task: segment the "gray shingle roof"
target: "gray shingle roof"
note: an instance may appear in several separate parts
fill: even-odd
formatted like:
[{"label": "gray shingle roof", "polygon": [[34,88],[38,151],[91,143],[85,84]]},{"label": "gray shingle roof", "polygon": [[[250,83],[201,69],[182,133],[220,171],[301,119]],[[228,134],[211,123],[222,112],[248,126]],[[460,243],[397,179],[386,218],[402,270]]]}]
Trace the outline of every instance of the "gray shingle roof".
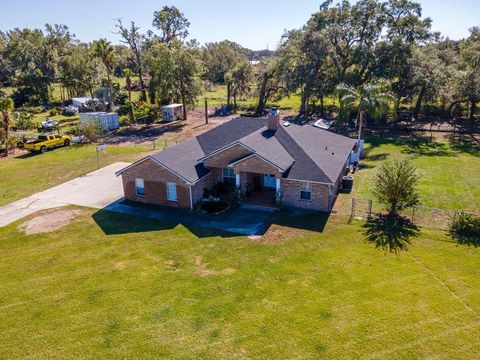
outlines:
[{"label": "gray shingle roof", "polygon": [[175,172],[188,181],[192,183],[204,176],[209,172],[201,163],[197,163],[197,159],[202,157],[205,155],[196,137],[151,155],[151,157],[162,164]]},{"label": "gray shingle roof", "polygon": [[261,118],[240,117],[224,123],[196,137],[205,155],[217,150],[238,140],[262,128],[266,125],[266,120]]},{"label": "gray shingle roof", "polygon": [[287,127],[280,125],[278,131],[272,132],[266,129],[266,119],[257,118],[239,117],[214,128],[196,137],[166,149],[150,156],[192,184],[210,172],[198,160],[218,150],[235,142],[239,142],[250,148],[256,153],[285,171],[283,177],[292,179],[330,183],[334,183],[342,171],[346,161],[355,143],[353,139],[311,126],[300,126],[292,124]]},{"label": "gray shingle roof", "polygon": [[275,136],[275,132],[270,131],[263,128],[243,138],[239,141],[253,150],[259,155],[272,163],[284,171],[288,169],[294,162],[294,160],[288,152],[281,144]]},{"label": "gray shingle roof", "polygon": [[356,142],[354,139],[312,126],[305,126],[291,125],[287,127],[280,126],[276,136],[282,144],[292,155],[292,157],[296,160],[286,177],[304,180],[334,183],[343,169],[347,158],[351,152]]}]

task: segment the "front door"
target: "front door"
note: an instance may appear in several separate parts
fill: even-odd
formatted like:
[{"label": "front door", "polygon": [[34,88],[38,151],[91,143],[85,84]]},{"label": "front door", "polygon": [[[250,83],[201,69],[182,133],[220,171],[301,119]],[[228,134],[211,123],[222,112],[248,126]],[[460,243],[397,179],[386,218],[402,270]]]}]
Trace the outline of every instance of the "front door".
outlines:
[{"label": "front door", "polygon": [[276,180],[275,175],[269,174],[264,174],[264,180],[263,184],[265,188],[276,188]]}]

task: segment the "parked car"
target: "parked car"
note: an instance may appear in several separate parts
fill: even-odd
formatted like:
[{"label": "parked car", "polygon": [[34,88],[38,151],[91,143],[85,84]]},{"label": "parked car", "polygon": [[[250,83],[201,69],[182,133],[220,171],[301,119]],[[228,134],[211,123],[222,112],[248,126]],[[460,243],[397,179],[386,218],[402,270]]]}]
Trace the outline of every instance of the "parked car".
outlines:
[{"label": "parked car", "polygon": [[49,149],[64,146],[69,146],[71,141],[70,136],[52,135],[39,135],[37,139],[33,141],[26,142],[24,145],[24,149],[28,150],[30,152],[39,152],[44,153]]},{"label": "parked car", "polygon": [[58,126],[59,122],[51,119],[47,118],[45,122],[44,120],[41,124],[41,128],[47,130],[53,130]]},{"label": "parked car", "polygon": [[63,115],[68,116],[74,116],[78,114],[79,112],[79,111],[78,107],[71,105],[64,107],[63,111]]}]

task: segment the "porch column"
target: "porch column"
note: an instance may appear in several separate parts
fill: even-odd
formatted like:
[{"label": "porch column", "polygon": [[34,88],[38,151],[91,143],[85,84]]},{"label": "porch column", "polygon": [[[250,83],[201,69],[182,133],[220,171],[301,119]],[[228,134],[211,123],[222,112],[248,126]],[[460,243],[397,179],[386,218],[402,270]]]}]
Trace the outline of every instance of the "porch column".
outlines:
[{"label": "porch column", "polygon": [[240,188],[241,184],[240,183],[240,174],[238,173],[236,174],[235,175],[236,187],[239,188]]},{"label": "porch column", "polygon": [[280,193],[281,184],[281,180],[278,178],[276,178],[276,195],[277,197]]}]

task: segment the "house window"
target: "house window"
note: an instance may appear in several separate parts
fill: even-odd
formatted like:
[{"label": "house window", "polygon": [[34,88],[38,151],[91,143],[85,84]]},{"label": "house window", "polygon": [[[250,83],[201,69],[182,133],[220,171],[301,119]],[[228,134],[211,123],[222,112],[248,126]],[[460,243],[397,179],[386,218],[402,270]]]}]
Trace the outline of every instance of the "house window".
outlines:
[{"label": "house window", "polygon": [[144,180],[139,178],[136,178],[135,181],[135,187],[136,195],[139,196],[145,196],[145,193]]},{"label": "house window", "polygon": [[311,183],[307,182],[301,182],[300,187],[300,200],[310,201],[311,199]]},{"label": "house window", "polygon": [[174,183],[168,183],[166,184],[167,192],[167,200],[170,201],[177,201],[177,193],[176,184]]},{"label": "house window", "polygon": [[226,183],[233,185],[237,184],[236,183],[236,177],[233,168],[223,168],[223,182]]}]

